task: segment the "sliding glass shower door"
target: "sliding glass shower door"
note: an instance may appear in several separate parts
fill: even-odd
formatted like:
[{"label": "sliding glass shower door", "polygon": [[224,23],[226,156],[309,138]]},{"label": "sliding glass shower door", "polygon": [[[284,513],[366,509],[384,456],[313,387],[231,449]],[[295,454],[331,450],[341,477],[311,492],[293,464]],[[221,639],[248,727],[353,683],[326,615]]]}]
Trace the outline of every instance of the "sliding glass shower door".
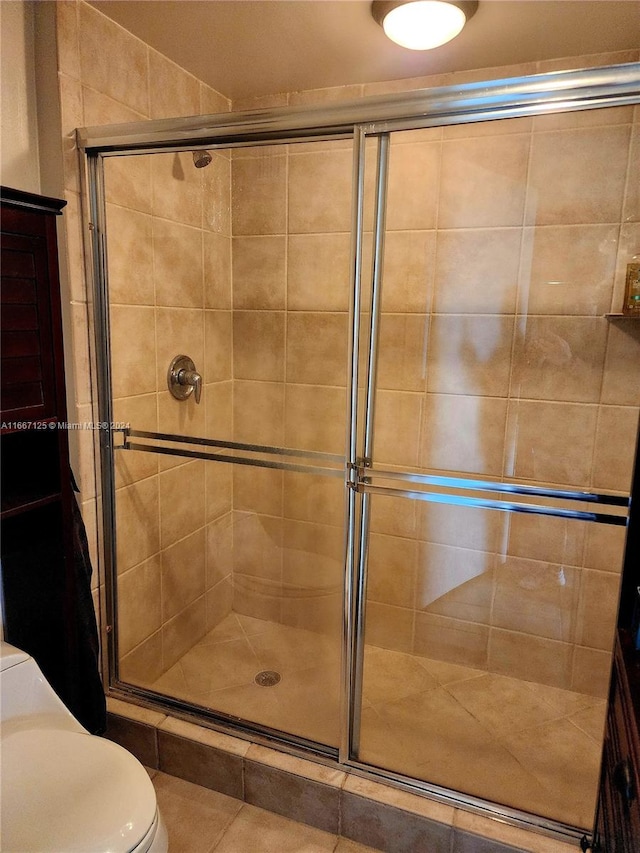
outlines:
[{"label": "sliding glass shower door", "polygon": [[618,382],[625,343],[637,347],[637,331],[631,320],[615,326],[604,315],[611,310],[616,268],[620,269],[631,239],[622,220],[632,114],[625,110],[602,110],[597,113],[515,119],[382,134],[371,340],[365,425],[361,428],[361,465],[357,488],[362,501],[358,635],[353,692],[360,711],[353,717],[352,760],[588,829],[593,821],[630,478],[637,426],[638,376],[626,390]]},{"label": "sliding glass shower door", "polygon": [[[337,749],[339,741],[344,573],[345,459],[349,330],[352,140],[213,149],[210,163],[198,169],[191,151],[106,158],[105,183],[112,385],[114,420],[130,425],[115,439],[118,663],[119,680],[237,720]],[[178,383],[187,398],[175,399],[167,382],[170,364],[184,354],[201,377],[201,396]]]}]

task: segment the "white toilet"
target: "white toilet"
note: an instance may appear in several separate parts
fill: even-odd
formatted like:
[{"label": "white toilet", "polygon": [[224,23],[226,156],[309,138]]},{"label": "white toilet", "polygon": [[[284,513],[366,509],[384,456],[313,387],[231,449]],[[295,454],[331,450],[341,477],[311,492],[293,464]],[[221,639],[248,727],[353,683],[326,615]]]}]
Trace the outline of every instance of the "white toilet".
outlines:
[{"label": "white toilet", "polygon": [[47,682],[34,659],[17,648],[2,642],[0,653],[1,838],[0,849],[6,853],[165,853],[168,849],[167,833],[157,807],[155,791],[146,771],[136,758],[115,743],[90,734],[74,718]]}]

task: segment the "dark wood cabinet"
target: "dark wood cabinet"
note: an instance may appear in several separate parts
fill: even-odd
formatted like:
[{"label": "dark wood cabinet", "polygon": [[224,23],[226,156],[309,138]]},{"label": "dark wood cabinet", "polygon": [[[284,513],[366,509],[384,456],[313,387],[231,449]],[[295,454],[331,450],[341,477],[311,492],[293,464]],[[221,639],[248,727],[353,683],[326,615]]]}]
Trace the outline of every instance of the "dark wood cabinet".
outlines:
[{"label": "dark wood cabinet", "polygon": [[66,202],[9,189],[1,188],[0,326],[1,511],[2,536],[1,544],[5,639],[31,653],[63,700],[70,691],[66,682],[69,662],[74,653],[74,634],[71,630],[75,591],[72,568],[73,550],[73,500],[69,463],[61,311],[57,254],[56,219]]}]

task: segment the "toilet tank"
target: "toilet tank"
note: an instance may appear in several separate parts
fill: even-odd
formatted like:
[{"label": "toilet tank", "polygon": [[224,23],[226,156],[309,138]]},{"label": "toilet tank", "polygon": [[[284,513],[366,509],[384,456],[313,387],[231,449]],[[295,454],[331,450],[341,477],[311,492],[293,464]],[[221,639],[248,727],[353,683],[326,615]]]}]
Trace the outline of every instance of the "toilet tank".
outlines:
[{"label": "toilet tank", "polygon": [[75,719],[48,683],[34,659],[26,653],[7,643],[0,642],[0,722],[4,725],[8,723],[40,727],[52,727],[81,732],[86,731]]}]

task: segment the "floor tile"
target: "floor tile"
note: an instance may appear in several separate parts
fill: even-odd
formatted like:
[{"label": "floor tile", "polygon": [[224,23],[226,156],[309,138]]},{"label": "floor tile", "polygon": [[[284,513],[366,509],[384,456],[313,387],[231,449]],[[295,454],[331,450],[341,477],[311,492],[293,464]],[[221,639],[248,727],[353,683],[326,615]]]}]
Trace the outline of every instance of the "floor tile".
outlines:
[{"label": "floor tile", "polygon": [[399,652],[373,647],[365,649],[364,662],[363,696],[374,705],[399,699],[437,687],[439,682],[419,662],[415,656]]},{"label": "floor tile", "polygon": [[597,705],[578,712],[568,717],[571,722],[593,739],[600,748],[603,741],[605,721],[607,710],[607,706],[604,701],[600,701]]},{"label": "floor tile", "polygon": [[272,853],[333,853],[337,843],[337,836],[290,820],[245,803],[238,814],[214,849],[218,853]]},{"label": "floor tile", "polygon": [[171,853],[209,853],[243,806],[240,801],[217,792],[158,771],[152,780],[157,794],[158,806],[167,828]]}]

